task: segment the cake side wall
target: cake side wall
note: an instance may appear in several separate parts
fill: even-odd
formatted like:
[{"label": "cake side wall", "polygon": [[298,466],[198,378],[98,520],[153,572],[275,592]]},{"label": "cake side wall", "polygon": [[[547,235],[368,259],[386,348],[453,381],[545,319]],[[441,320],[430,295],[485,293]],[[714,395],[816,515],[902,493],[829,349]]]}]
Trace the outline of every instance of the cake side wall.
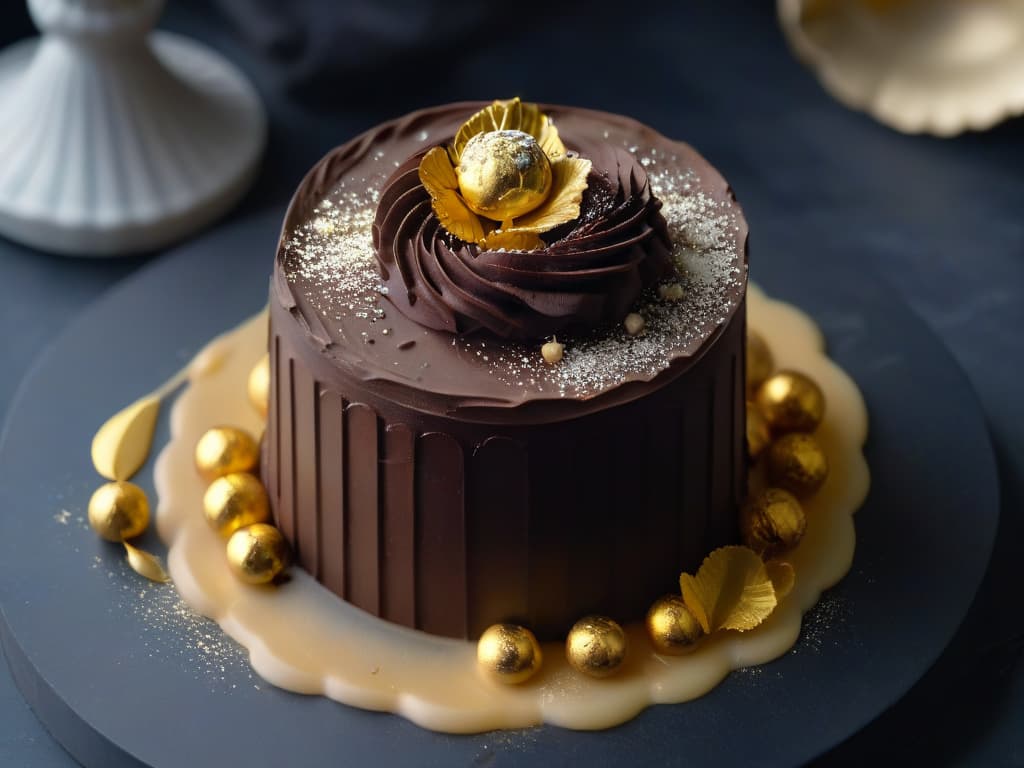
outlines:
[{"label": "cake side wall", "polygon": [[678,573],[696,568],[711,549],[737,540],[736,517],[746,483],[744,370],[745,306],[739,309],[704,355],[682,375],[638,400],[557,423],[527,426],[491,425],[420,413],[362,392],[333,378],[321,352],[312,348],[290,313],[272,302],[270,337],[272,382],[263,467],[276,521],[295,550],[298,563],[339,596],[385,619],[440,635],[475,639],[486,626],[503,619],[529,625],[540,637],[559,638],[584,614],[597,611],[624,621],[639,618],[658,595],[678,591]]}]

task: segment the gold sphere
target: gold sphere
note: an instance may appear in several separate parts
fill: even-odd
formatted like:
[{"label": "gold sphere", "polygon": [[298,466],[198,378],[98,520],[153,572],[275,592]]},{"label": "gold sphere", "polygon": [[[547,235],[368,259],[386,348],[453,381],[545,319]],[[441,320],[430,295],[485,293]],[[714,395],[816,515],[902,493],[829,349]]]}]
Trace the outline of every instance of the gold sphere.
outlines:
[{"label": "gold sphere", "polygon": [[763,337],[755,331],[748,329],[746,344],[746,380],[748,392],[753,392],[771,375],[774,369],[774,360],[770,349]]},{"label": "gold sphere", "polygon": [[566,652],[568,661],[577,671],[596,678],[603,678],[614,674],[622,664],[626,656],[627,642],[626,636],[621,626],[613,620],[604,616],[591,615],[578,620],[571,629],[566,642]]},{"label": "gold sphere", "polygon": [[741,509],[740,518],[740,532],[744,543],[764,558],[770,558],[796,546],[803,536],[806,529],[806,520],[802,507],[796,497],[784,489],[769,488],[748,498]]},{"label": "gold sphere", "polygon": [[646,627],[649,638],[659,654],[676,655],[690,651],[704,634],[703,629],[679,595],[667,595],[654,602],[646,616]]},{"label": "gold sphere", "polygon": [[529,679],[539,670],[542,663],[541,649],[533,633],[527,628],[513,624],[502,623],[489,626],[480,637],[477,648],[477,659],[479,665],[496,679],[506,684],[519,684]]},{"label": "gold sphere", "polygon": [[150,516],[149,503],[145,493],[139,486],[127,481],[113,481],[100,486],[91,496],[88,506],[88,517],[90,525],[98,535],[109,541],[119,542],[136,537],[145,531],[148,525]]},{"label": "gold sphere", "polygon": [[771,444],[771,432],[768,423],[754,404],[746,402],[746,437],[748,453],[752,458],[756,458]]},{"label": "gold sphere", "polygon": [[477,134],[469,140],[462,151],[456,171],[459,187],[466,204],[473,212],[499,222],[506,222],[538,207],[548,196],[552,183],[552,173],[549,159],[532,135],[518,130],[500,130]]},{"label": "gold sphere", "polygon": [[197,442],[194,455],[196,468],[204,479],[209,482],[228,474],[240,472],[255,472],[259,463],[260,455],[259,446],[255,439],[247,432],[238,428],[221,426],[212,428],[203,434]]},{"label": "gold sphere", "polygon": [[226,538],[239,529],[257,523],[262,523],[269,519],[269,501],[264,486],[256,477],[248,473],[232,473],[216,479],[209,486],[203,498],[204,511],[208,522],[220,535]]},{"label": "gold sphere", "polygon": [[794,432],[813,432],[822,420],[825,408],[825,401],[821,388],[811,379],[802,373],[791,371],[782,371],[770,377],[761,384],[756,393],[756,404],[773,430],[779,433]]},{"label": "gold sphere", "polygon": [[290,553],[287,543],[279,530],[273,526],[263,523],[256,523],[235,531],[228,540],[226,548],[229,566],[238,578],[249,584],[264,584],[273,580],[289,565]]},{"label": "gold sphere", "polygon": [[766,467],[769,480],[772,484],[785,489],[800,497],[806,497],[816,492],[826,480],[829,469],[828,460],[818,441],[811,435],[800,433],[791,433],[781,437],[772,444],[766,453]]},{"label": "gold sphere", "polygon": [[269,405],[270,376],[269,355],[265,353],[258,363],[254,366],[249,375],[247,383],[247,391],[250,402],[256,410],[262,417],[266,418]]}]

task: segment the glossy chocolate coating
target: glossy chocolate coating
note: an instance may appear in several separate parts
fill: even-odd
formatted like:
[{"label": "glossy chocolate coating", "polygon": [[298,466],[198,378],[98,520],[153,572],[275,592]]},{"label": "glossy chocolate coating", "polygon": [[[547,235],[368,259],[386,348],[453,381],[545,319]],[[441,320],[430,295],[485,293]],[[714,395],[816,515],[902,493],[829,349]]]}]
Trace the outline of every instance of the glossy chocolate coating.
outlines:
[{"label": "glossy chocolate coating", "polygon": [[[725,182],[696,152],[624,117],[568,108],[548,107],[569,147],[578,136],[612,134],[608,141],[658,148],[665,162],[694,172],[696,191],[736,217],[726,237],[738,279],[723,288],[723,307],[665,353],[666,363],[656,374],[626,370],[615,384],[596,391],[553,390],[538,378],[511,384],[494,376],[494,363],[468,353],[453,334],[420,325],[380,297],[387,322],[376,326],[331,304],[322,285],[289,268],[289,235],[314,215],[314,208],[344,180],[374,177],[373,157],[400,163],[447,134],[480,105],[458,104],[423,111],[377,127],[329,154],[306,176],[289,210],[274,272],[270,305],[271,396],[263,469],[278,524],[294,547],[299,563],[335,593],[376,615],[441,635],[475,638],[490,623],[508,620],[528,625],[541,637],[560,638],[578,617],[595,611],[625,621],[643,616],[652,600],[677,588],[679,571],[694,569],[712,548],[736,540],[736,512],[747,482],[744,442],[744,367],[746,226]],[[522,345],[518,353],[539,356],[537,345]]]}]

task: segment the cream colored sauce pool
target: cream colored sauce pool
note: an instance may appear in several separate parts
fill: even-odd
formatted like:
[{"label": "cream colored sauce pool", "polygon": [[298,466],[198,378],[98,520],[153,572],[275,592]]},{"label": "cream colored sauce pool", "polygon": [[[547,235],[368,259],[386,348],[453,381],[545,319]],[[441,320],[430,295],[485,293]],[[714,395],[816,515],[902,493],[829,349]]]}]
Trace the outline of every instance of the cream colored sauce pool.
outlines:
[{"label": "cream colored sauce pool", "polygon": [[235,425],[260,434],[264,425],[245,397],[248,373],[266,350],[266,313],[260,314],[211,342],[190,366],[190,381],[171,411],[171,440],[158,457],[155,474],[159,502],[156,523],[169,548],[168,569],[184,600],[248,649],[254,670],[272,684],[295,692],[326,696],[347,705],[397,713],[430,730],[465,733],[550,723],[573,729],[602,729],[622,723],[652,704],[685,702],[709,691],[733,670],[774,660],[792,647],[799,635],[802,615],[850,568],[855,542],[853,515],[867,494],[870,476],[862,452],[867,430],[867,415],[861,395],[849,377],[824,355],[821,333],[807,315],[750,287],[748,302],[748,324],[768,341],[779,367],[801,370],[819,382],[826,395],[827,411],[817,435],[831,462],[831,473],[823,489],[805,504],[808,520],[806,538],[788,558],[796,572],[796,586],[764,624],[747,633],[721,632],[705,640],[689,656],[669,657],[654,653],[640,625],[627,627],[630,651],[620,674],[605,680],[588,679],[568,666],[561,643],[544,643],[544,667],[529,683],[509,687],[488,679],[477,667],[474,643],[431,636],[382,621],[342,601],[299,568],[292,568],[290,581],[278,587],[254,587],[241,583],[229,572],[222,540],[205,524],[201,501],[205,486],[193,467],[193,447],[204,430],[219,424]]}]

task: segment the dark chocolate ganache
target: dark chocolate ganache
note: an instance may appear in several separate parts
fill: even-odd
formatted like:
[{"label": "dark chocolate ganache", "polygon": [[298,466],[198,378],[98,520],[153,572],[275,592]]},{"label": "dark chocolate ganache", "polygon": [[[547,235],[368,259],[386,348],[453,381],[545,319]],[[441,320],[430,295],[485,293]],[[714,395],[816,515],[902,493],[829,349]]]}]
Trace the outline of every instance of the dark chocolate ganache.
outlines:
[{"label": "dark chocolate ganache", "polygon": [[406,160],[384,184],[373,227],[374,245],[391,302],[404,314],[428,328],[464,334],[483,329],[501,338],[536,339],[567,331],[584,331],[623,319],[644,288],[671,271],[671,242],[666,223],[643,166],[627,149],[591,135],[564,135],[569,149],[592,162],[578,218],[542,235],[546,246],[532,251],[490,250],[457,239],[443,228],[417,173],[425,149]]},{"label": "dark chocolate ganache", "polygon": [[[421,411],[490,421],[524,423],[572,418],[639,398],[679,377],[697,361],[741,309],[746,285],[746,222],[727,182],[697,151],[627,117],[583,109],[544,105],[566,145],[593,161],[589,197],[580,219],[542,236],[550,245],[544,252],[478,254],[469,275],[495,275],[512,263],[543,262],[537,278],[552,287],[562,276],[549,270],[559,259],[572,260],[574,248],[613,271],[594,278],[594,296],[583,289],[588,277],[576,272],[556,290],[531,294],[526,276],[515,290],[471,304],[467,299],[457,311],[449,298],[429,305],[429,292],[410,305],[405,280],[393,265],[384,277],[374,240],[375,221],[398,208],[398,189],[419,199],[417,231],[435,218],[415,173],[415,157],[448,140],[484,102],[470,102],[422,110],[375,127],[329,153],[309,172],[297,191],[285,219],[272,288],[272,299],[294,317],[294,329],[331,370],[339,388],[356,388]],[[540,354],[540,340],[501,337],[489,329],[514,317],[523,327],[552,318],[610,318],[624,309],[644,316],[644,332],[631,337],[618,321],[583,331],[575,326],[557,334],[566,351],[559,365],[547,365]],[[436,233],[427,239],[445,247],[449,264],[473,257]],[[480,331],[470,334],[434,330],[433,324],[456,329],[476,326]],[[542,312],[525,301],[535,295],[549,303]],[[408,239],[404,248],[420,247],[426,236]],[[397,242],[377,228],[377,241]],[[669,271],[660,274],[659,259],[668,259]]]}]

